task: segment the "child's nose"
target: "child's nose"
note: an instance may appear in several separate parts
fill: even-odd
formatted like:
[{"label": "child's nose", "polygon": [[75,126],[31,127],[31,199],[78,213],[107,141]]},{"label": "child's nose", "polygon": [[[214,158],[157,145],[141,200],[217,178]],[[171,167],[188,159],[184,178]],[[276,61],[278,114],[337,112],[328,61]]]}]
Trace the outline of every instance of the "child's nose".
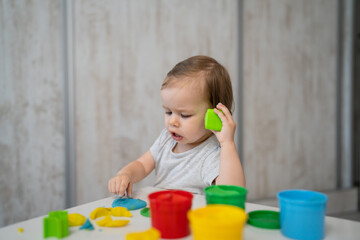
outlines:
[{"label": "child's nose", "polygon": [[169,122],[171,126],[176,127],[180,126],[179,125],[179,122],[176,116],[175,115],[174,113],[171,117]]}]

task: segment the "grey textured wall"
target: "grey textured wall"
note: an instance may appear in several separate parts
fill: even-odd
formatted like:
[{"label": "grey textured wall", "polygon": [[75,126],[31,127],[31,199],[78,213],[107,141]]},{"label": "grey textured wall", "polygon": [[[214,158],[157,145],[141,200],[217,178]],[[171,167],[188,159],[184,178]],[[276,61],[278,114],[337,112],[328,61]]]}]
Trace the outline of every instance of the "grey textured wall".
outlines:
[{"label": "grey textured wall", "polygon": [[63,102],[62,48],[61,37],[61,1],[0,1],[0,146],[0,226],[45,214],[51,209],[64,209],[64,157]]},{"label": "grey textured wall", "polygon": [[275,1],[264,0],[260,1],[249,1],[244,1],[244,137],[244,155],[246,175],[250,198],[274,197],[277,191],[289,188],[304,188],[320,190],[335,188],[336,176],[335,162],[336,154],[336,72],[337,22],[337,1],[312,1],[308,0],[292,1],[281,0]]}]

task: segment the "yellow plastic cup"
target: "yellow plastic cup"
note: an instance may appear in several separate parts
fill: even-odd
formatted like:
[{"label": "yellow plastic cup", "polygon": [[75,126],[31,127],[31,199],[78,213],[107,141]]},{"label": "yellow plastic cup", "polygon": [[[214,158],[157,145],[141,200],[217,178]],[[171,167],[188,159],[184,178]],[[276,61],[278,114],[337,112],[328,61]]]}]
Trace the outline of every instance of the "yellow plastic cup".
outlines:
[{"label": "yellow plastic cup", "polygon": [[192,210],[188,212],[188,216],[193,237],[194,240],[217,240],[221,239],[234,240],[241,240],[244,225],[247,219],[247,215],[242,208],[230,205],[208,205],[205,207]]}]

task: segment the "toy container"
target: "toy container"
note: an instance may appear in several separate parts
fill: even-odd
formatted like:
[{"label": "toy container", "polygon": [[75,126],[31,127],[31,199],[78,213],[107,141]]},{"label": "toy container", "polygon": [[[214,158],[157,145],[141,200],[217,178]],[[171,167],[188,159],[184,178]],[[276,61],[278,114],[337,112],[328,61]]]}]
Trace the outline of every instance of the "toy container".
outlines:
[{"label": "toy container", "polygon": [[315,240],[324,238],[325,232],[325,225],[324,227],[326,209],[327,197],[326,195],[318,192],[306,190],[286,190],[278,193],[277,196],[280,209],[280,221],[281,231],[284,236],[294,239],[305,240],[310,239]]},{"label": "toy container", "polygon": [[217,240],[221,239],[232,240],[241,240],[244,225],[247,219],[247,216],[245,212],[242,208],[234,206],[217,204],[218,205],[208,205],[205,207],[196,209],[196,210],[189,211],[188,216],[189,219],[193,237],[194,240]]},{"label": "toy container", "polygon": [[213,185],[215,186],[210,186],[204,189],[207,204],[224,204],[236,206],[245,209],[245,204],[247,192],[247,189],[243,187],[230,185]]},{"label": "toy container", "polygon": [[193,194],[189,192],[178,190],[169,190],[165,191],[161,191],[155,192],[149,195],[152,226],[160,231],[161,235],[161,238],[181,238],[186,236],[190,234],[189,222],[187,216],[187,212],[191,209]]}]

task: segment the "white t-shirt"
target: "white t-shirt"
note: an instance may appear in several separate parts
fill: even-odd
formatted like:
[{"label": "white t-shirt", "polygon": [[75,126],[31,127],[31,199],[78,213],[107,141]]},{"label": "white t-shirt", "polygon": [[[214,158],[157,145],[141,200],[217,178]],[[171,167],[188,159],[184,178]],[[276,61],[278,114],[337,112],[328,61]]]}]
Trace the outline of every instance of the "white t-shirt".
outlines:
[{"label": "white t-shirt", "polygon": [[215,178],[219,175],[220,155],[220,145],[215,135],[213,135],[196,147],[183,153],[173,153],[172,150],[177,142],[173,139],[168,131],[165,128],[152,146],[151,146],[150,151],[156,163],[155,170],[156,179],[154,186],[156,187],[168,189],[179,189],[199,194],[204,194],[204,188],[211,185]]}]

